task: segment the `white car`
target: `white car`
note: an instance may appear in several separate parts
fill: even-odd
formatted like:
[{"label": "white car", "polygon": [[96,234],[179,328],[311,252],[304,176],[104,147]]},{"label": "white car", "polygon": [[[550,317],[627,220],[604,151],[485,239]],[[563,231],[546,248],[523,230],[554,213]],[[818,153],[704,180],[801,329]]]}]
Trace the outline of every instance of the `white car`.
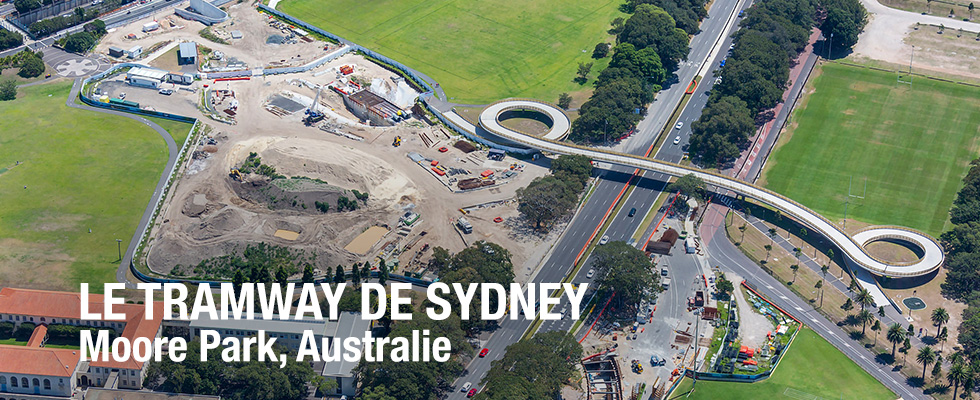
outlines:
[{"label": "white car", "polygon": [[587,274],[587,279],[591,279],[594,275],[595,271],[594,269],[590,269]]},{"label": "white car", "polygon": [[676,126],[675,124],[675,129],[679,129],[678,130],[682,128],[684,124],[683,122],[677,122]]},{"label": "white car", "polygon": [[461,387],[460,393],[461,392],[466,392],[470,389],[471,385],[472,387],[471,382],[465,382]]},{"label": "white car", "polygon": [[674,140],[673,139],[673,144],[676,145],[680,143],[680,136],[676,136]]},{"label": "white car", "polygon": [[722,78],[720,77],[719,77],[715,79],[714,84],[720,84],[722,82]]},{"label": "white car", "polygon": [[599,244],[602,245],[606,244],[609,240],[609,238],[607,234],[600,239]]}]

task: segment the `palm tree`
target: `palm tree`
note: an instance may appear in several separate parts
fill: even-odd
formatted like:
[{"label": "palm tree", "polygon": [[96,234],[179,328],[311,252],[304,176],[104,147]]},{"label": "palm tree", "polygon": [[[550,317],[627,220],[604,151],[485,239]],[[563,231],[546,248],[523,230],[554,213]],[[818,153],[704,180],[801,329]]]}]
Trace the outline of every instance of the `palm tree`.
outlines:
[{"label": "palm tree", "polygon": [[932,348],[928,346],[920,349],[917,355],[916,360],[923,364],[922,382],[925,382],[925,375],[929,364],[935,361],[936,355]]},{"label": "palm tree", "polygon": [[948,332],[946,327],[943,327],[943,328],[938,336],[937,334],[937,340],[941,341],[942,343],[941,349],[940,352],[944,349],[944,345],[946,341],[948,338]]},{"label": "palm tree", "polygon": [[874,306],[875,304],[873,297],[867,289],[861,288],[855,298],[856,302],[860,305],[863,311],[867,306]]},{"label": "palm tree", "polygon": [[953,399],[957,399],[958,388],[960,384],[965,382],[968,378],[969,373],[967,369],[962,365],[962,362],[958,362],[953,364],[947,374],[947,379],[950,384],[954,386],[954,392]]},{"label": "palm tree", "polygon": [[853,309],[853,303],[851,299],[849,298],[848,297],[841,307],[842,309],[846,311],[851,311],[849,310]]},{"label": "palm tree", "polygon": [[768,231],[768,235],[770,236],[771,240],[771,244],[774,243],[774,237],[776,236],[776,232],[777,232],[775,228],[770,228]]},{"label": "palm tree", "polygon": [[904,355],[903,358],[903,368],[906,363],[908,354],[908,353],[911,348],[911,347],[910,341],[907,335],[904,339],[902,347],[900,350]]},{"label": "palm tree", "polygon": [[972,21],[972,16],[974,9],[974,3],[972,2],[968,4],[968,9],[970,13],[970,18]]},{"label": "palm tree", "polygon": [[822,308],[823,296],[823,280],[819,280],[815,285],[815,288],[820,289],[820,303],[819,308]]},{"label": "palm tree", "polygon": [[941,355],[937,353],[936,358],[931,374],[934,380],[937,384],[942,375],[942,369],[943,359]]},{"label": "palm tree", "polygon": [[798,264],[794,264],[790,266],[790,267],[793,272],[794,277],[793,279],[793,283],[795,283],[795,280],[797,276],[797,273],[800,267]]},{"label": "palm tree", "polygon": [[824,278],[825,279],[826,279],[826,275],[829,270],[829,265],[822,265],[820,269],[821,269],[821,272]]},{"label": "palm tree", "polygon": [[873,324],[871,328],[874,333],[875,331],[875,341],[872,347],[876,346],[877,342],[878,333],[881,329],[881,325],[879,320],[875,319]]},{"label": "palm tree", "polygon": [[829,259],[828,263],[833,261],[834,256],[834,252],[832,248],[828,248],[827,253],[828,259]]},{"label": "palm tree", "polygon": [[801,242],[801,247],[802,247],[806,237],[808,233],[806,229],[807,228],[801,228],[800,232]]},{"label": "palm tree", "polygon": [[880,306],[878,311],[878,315],[880,318],[884,318],[886,314],[885,315],[885,310],[883,306]]},{"label": "palm tree", "polygon": [[742,224],[742,225],[738,227],[739,231],[741,232],[741,236],[740,243],[744,242],[744,237],[747,226],[746,224]]},{"label": "palm tree", "polygon": [[889,326],[888,331],[886,335],[886,339],[893,344],[892,357],[894,359],[897,344],[906,340],[905,331],[898,323],[894,323]]},{"label": "palm tree", "polygon": [[933,310],[931,316],[931,321],[938,326],[937,331],[937,336],[938,336],[942,326],[944,323],[948,322],[949,318],[949,314],[944,308],[940,307]]},{"label": "palm tree", "polygon": [[772,249],[772,245],[768,244],[764,246],[764,247],[767,252],[765,261],[767,262],[770,255],[770,253]]},{"label": "palm tree", "polygon": [[866,327],[867,323],[873,321],[874,317],[869,311],[865,310],[861,310],[857,316],[858,320],[862,322],[862,336],[864,336],[866,331]]},{"label": "palm tree", "polygon": [[798,261],[798,263],[800,259],[803,254],[801,248],[797,247],[798,248],[794,248],[794,254]]}]

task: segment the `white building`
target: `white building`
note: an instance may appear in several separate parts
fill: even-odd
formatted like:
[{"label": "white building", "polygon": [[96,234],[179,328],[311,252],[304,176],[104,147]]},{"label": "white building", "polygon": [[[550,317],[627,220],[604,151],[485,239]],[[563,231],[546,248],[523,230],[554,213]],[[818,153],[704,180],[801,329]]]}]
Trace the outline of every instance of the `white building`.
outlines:
[{"label": "white building", "polygon": [[126,79],[129,85],[146,87],[157,88],[159,84],[163,83],[169,73],[167,71],[145,67],[133,67],[127,72]]}]

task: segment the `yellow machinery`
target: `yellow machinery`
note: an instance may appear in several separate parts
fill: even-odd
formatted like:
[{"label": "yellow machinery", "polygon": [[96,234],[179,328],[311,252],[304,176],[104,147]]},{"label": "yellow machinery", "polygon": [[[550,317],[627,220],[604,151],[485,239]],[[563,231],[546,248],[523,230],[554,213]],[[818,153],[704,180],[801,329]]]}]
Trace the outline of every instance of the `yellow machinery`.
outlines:
[{"label": "yellow machinery", "polygon": [[241,182],[245,181],[243,176],[238,169],[232,169],[229,175],[234,179],[237,181]]},{"label": "yellow machinery", "polygon": [[400,136],[396,136],[394,139],[393,144],[392,142],[393,147],[399,147],[401,144],[401,138]]}]

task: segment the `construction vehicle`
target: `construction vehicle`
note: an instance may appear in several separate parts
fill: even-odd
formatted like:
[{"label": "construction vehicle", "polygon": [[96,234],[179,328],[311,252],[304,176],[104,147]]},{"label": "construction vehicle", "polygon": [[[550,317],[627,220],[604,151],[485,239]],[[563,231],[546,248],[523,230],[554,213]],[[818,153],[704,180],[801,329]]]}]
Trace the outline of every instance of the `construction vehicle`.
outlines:
[{"label": "construction vehicle", "polygon": [[306,117],[302,120],[306,126],[311,126],[319,122],[325,118],[325,115],[321,112],[316,110],[320,96],[322,91],[322,87],[317,87],[317,93],[310,107],[305,112]]},{"label": "construction vehicle", "polygon": [[229,175],[235,180],[240,182],[244,182],[244,178],[243,176],[238,169],[232,169]]},{"label": "construction vehicle", "polygon": [[392,146],[394,147],[398,147],[402,144],[401,143],[402,140],[400,136],[396,136],[393,141]]}]

